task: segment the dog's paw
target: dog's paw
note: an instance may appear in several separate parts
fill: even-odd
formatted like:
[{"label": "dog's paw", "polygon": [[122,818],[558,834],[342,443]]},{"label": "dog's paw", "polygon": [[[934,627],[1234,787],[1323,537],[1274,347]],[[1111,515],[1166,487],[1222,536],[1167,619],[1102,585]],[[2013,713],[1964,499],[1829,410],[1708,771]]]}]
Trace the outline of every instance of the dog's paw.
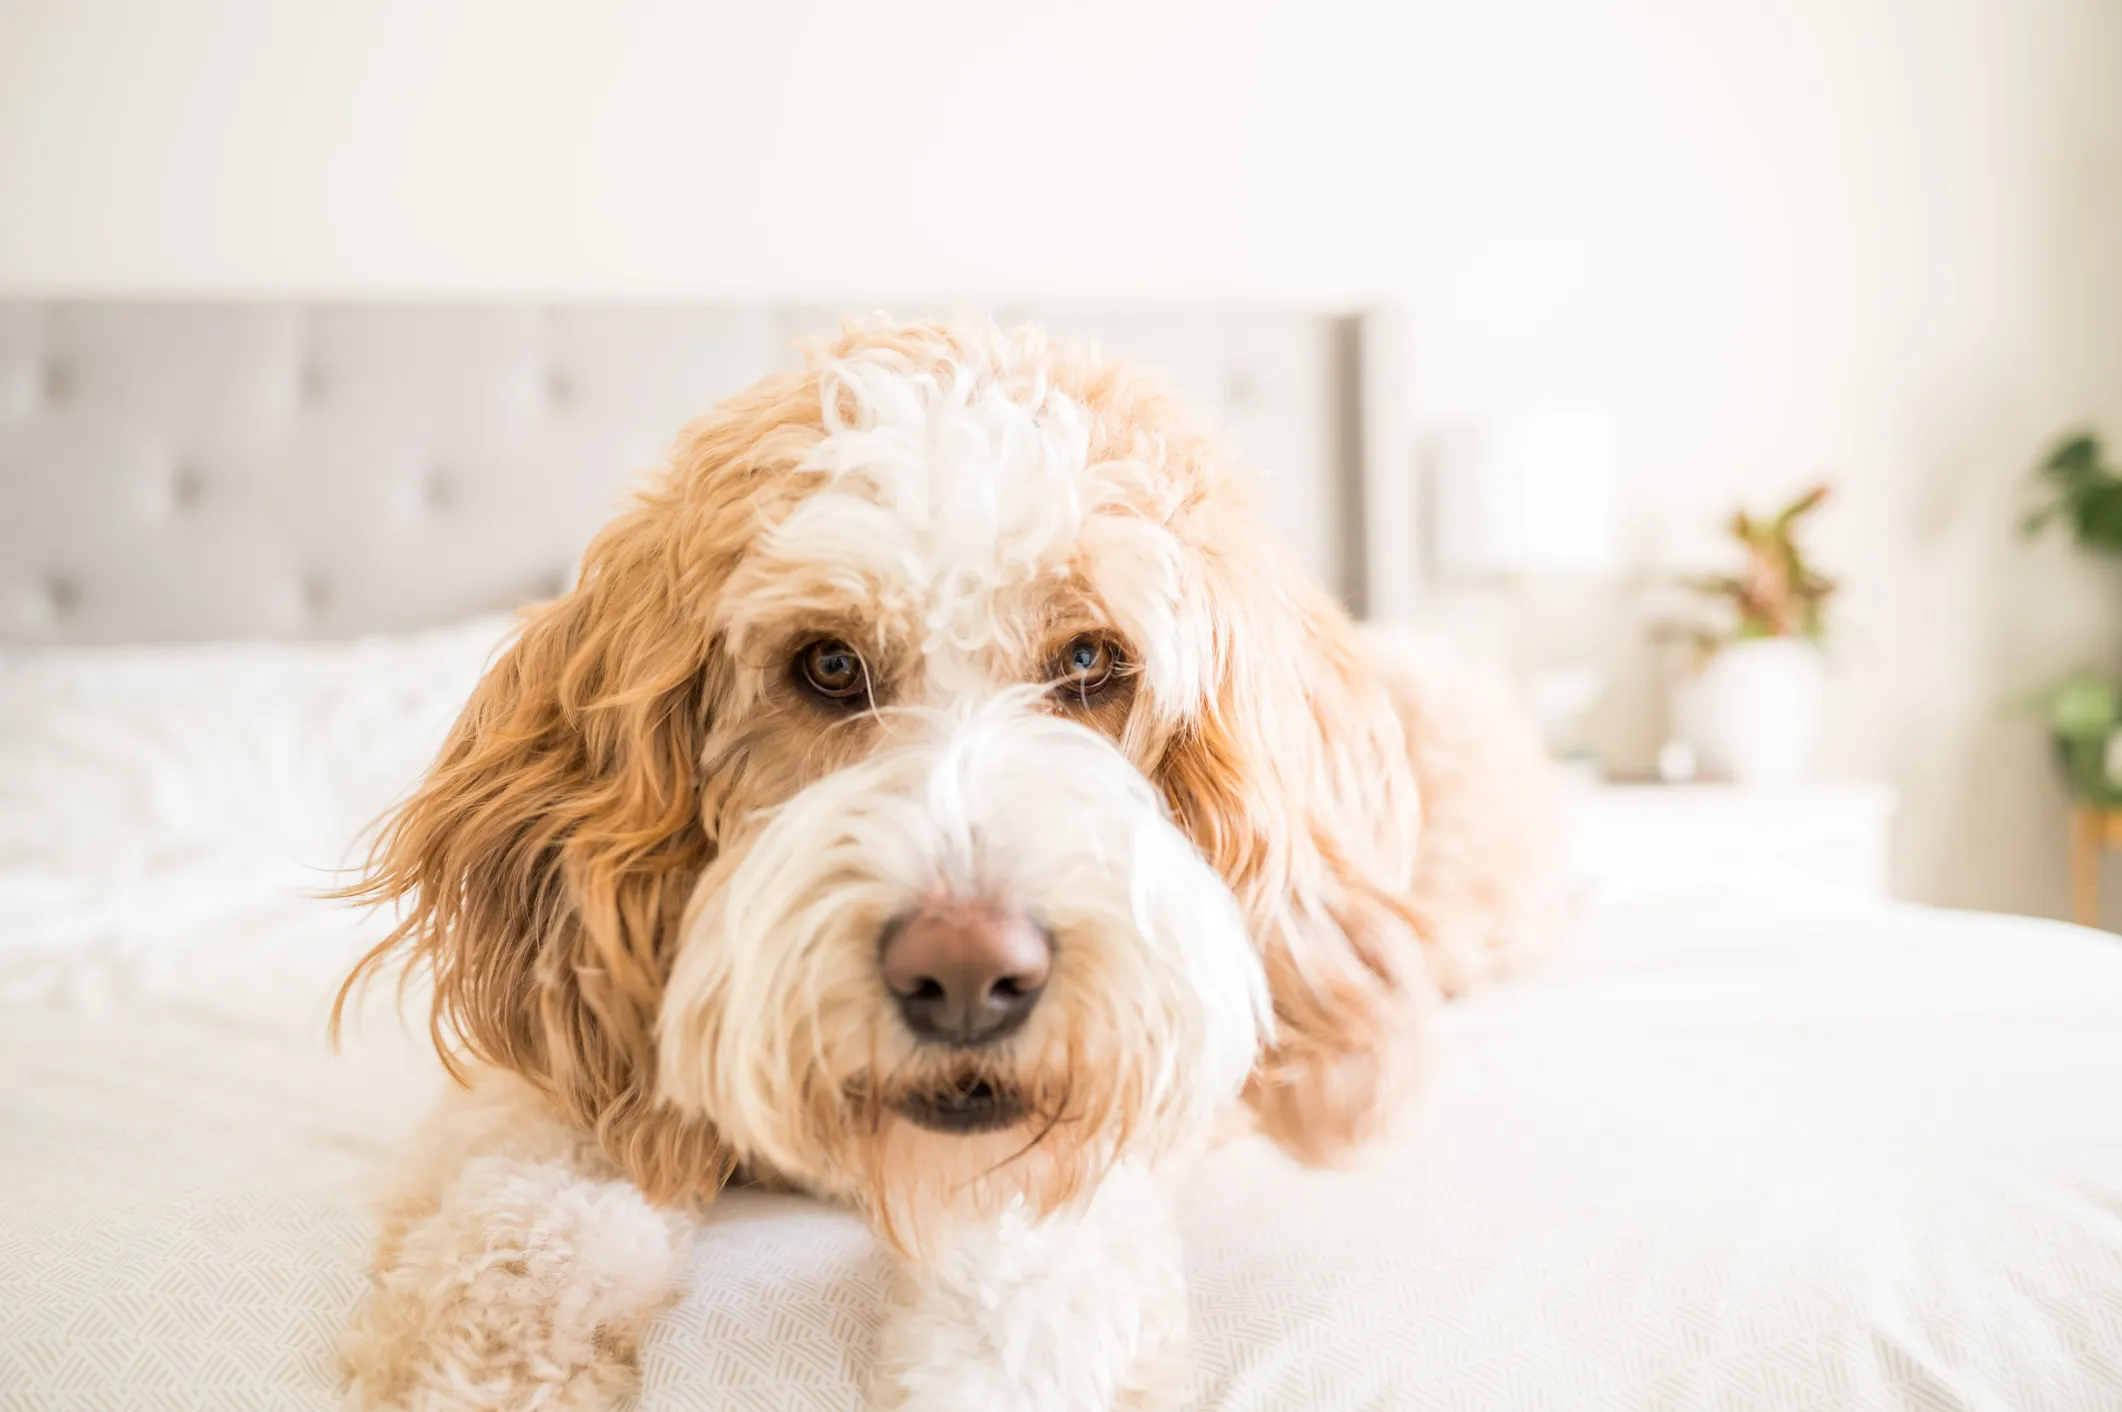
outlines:
[{"label": "dog's paw", "polygon": [[[952,1362],[900,1362],[880,1369],[871,1393],[873,1412],[1175,1412],[1187,1403],[1191,1369],[1182,1335],[1153,1348],[1126,1351],[1119,1356],[1120,1367],[1104,1361],[1111,1351],[1101,1350],[1071,1364],[1071,1350],[1056,1345],[1049,1356],[1024,1357],[1029,1350],[986,1349]],[[1066,1337],[1065,1331],[1055,1327],[1032,1336],[1039,1339]]]},{"label": "dog's paw", "polygon": [[676,1219],[651,1207],[623,1181],[594,1181],[565,1168],[473,1160],[437,1211],[406,1225],[382,1258],[340,1349],[350,1385],[346,1406],[360,1412],[603,1412],[637,1390],[639,1338],[652,1317],[676,1295],[681,1244]]},{"label": "dog's paw", "polygon": [[1034,1221],[1017,1212],[957,1231],[902,1269],[880,1343],[873,1403],[879,1412],[1166,1412],[1183,1404],[1188,1382],[1185,1291],[1178,1246],[1161,1199],[1146,1175],[1122,1169],[1111,1174],[1087,1210]]}]

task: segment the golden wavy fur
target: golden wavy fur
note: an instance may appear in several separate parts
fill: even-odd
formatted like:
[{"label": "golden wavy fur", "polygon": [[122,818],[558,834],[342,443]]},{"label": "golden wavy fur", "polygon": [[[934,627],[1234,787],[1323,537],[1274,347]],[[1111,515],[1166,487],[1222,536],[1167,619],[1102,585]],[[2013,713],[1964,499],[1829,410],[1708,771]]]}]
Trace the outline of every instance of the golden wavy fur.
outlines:
[{"label": "golden wavy fur", "polygon": [[[1238,1090],[1270,1137],[1307,1162],[1339,1160],[1385,1128],[1419,1072],[1424,1009],[1542,931],[1543,777],[1528,736],[1430,655],[1368,636],[1290,564],[1218,447],[1156,379],[1077,348],[983,325],[862,323],[687,428],[667,469],[589,547],[577,588],[533,613],[479,686],[426,779],[389,825],[356,897],[401,907],[401,920],[340,993],[397,959],[433,977],[433,1038],[452,1067],[490,1066],[517,1076],[654,1203],[710,1200],[737,1167],[858,1203],[907,1250],[925,1212],[1071,1207],[1113,1166],[1186,1147]],[[1040,908],[1058,936],[1056,977],[1028,1034],[991,1054],[937,1056],[900,1032],[875,976],[875,935],[923,887],[997,886],[996,876]],[[987,1139],[940,1137],[891,1116],[906,1087],[978,1079],[1025,1094],[1027,1123]],[[868,708],[831,715],[790,685],[787,663],[821,633],[854,645],[865,661]],[[1126,666],[1098,699],[1050,686],[1056,654],[1087,632],[1114,643]],[[908,836],[930,839],[917,876],[890,859]],[[1264,974],[1272,1023],[1252,1008]]]},{"label": "golden wavy fur", "polygon": [[359,965],[347,989],[399,951],[432,975],[435,1042],[454,1070],[460,1053],[523,1075],[658,1200],[711,1194],[735,1165],[708,1125],[659,1107],[654,1090],[654,1031],[673,930],[699,872],[715,854],[716,829],[699,780],[712,673],[700,606],[728,574],[746,537],[751,456],[779,417],[798,415],[804,387],[753,395],[754,416],[731,409],[693,430],[669,481],[597,536],[577,589],[534,612],[475,691],[432,770],[383,835],[356,898],[403,903],[402,921]]},{"label": "golden wavy fur", "polygon": [[[657,1199],[710,1195],[736,1164],[709,1123],[657,1104],[655,1026],[677,918],[731,823],[857,753],[868,731],[844,730],[839,740],[780,742],[768,723],[745,732],[746,754],[723,774],[701,772],[709,724],[729,677],[707,632],[715,600],[758,533],[804,493],[784,469],[821,431],[819,366],[881,348],[928,372],[981,355],[986,333],[921,326],[854,326],[801,370],[771,377],[686,430],[667,474],[592,543],[575,590],[534,612],[475,693],[429,776],[392,822],[355,897],[404,906],[398,928],[364,959],[347,986],[400,954],[432,973],[437,1046],[523,1074]],[[1176,722],[1144,764],[1180,823],[1237,894],[1268,968],[1279,1041],[1263,1055],[1246,1095],[1275,1139],[1309,1160],[1331,1160],[1375,1135],[1414,1075],[1418,1015],[1436,990],[1424,960],[1417,880],[1423,800],[1406,726],[1373,643],[1287,561],[1211,441],[1154,378],[1068,347],[1047,348],[1051,385],[1093,413],[1092,461],[1136,461],[1149,494],[1132,510],[1169,530],[1188,553],[1207,615],[1205,692],[1174,707]]]}]

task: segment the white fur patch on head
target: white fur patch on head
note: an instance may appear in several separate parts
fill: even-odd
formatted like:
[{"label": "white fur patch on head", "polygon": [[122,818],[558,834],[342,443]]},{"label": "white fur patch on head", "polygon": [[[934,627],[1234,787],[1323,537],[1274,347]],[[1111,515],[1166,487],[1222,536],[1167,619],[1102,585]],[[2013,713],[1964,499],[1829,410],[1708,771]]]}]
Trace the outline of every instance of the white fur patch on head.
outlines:
[{"label": "white fur patch on head", "polygon": [[853,554],[888,597],[880,608],[914,607],[925,630],[922,651],[944,644],[973,649],[1007,634],[1009,625],[997,619],[998,599],[1011,589],[1068,572],[1068,555],[1082,522],[1088,485],[1088,420],[1084,410],[1035,379],[1027,385],[998,375],[999,369],[955,363],[938,372],[906,370],[874,352],[833,362],[820,375],[826,434],[799,469],[830,475],[832,488],[810,498],[769,537],[768,550],[786,556],[830,550]]},{"label": "white fur patch on head", "polygon": [[823,430],[789,466],[790,476],[820,481],[777,522],[765,525],[729,587],[719,628],[739,646],[790,617],[858,619],[876,635],[954,675],[950,658],[993,652],[1019,662],[1037,648],[1051,598],[1072,579],[1139,651],[1139,667],[1158,704],[1190,700],[1204,677],[1198,631],[1190,630],[1183,554],[1170,528],[1142,514],[1154,472],[1135,455],[1097,455],[1096,415],[1047,380],[1045,337],[1034,328],[969,340],[948,360],[916,360],[893,348],[869,347],[822,364],[818,371]]}]

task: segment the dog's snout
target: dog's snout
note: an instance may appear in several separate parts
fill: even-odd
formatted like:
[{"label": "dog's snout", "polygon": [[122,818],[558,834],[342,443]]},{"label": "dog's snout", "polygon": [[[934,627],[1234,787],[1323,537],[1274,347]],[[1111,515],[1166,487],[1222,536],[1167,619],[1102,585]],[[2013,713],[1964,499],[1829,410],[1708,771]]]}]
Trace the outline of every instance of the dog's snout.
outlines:
[{"label": "dog's snout", "polygon": [[1035,1006],[1049,974],[1053,952],[1048,934],[1020,910],[985,901],[944,899],[927,904],[887,929],[881,951],[882,976],[908,1026],[921,1040],[966,1045],[996,1041],[1018,1028]]}]

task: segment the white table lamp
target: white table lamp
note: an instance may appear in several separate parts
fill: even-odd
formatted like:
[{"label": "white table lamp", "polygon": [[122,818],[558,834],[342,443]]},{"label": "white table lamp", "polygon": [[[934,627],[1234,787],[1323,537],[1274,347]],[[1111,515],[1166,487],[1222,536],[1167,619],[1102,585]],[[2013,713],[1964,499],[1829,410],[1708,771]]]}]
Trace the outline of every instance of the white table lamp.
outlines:
[{"label": "white table lamp", "polygon": [[1453,578],[1509,578],[1606,574],[1616,567],[1614,439],[1610,422],[1594,410],[1560,407],[1445,434],[1437,441],[1433,487],[1433,547],[1439,572]]},{"label": "white table lamp", "polygon": [[1539,638],[1539,597],[1528,591],[1535,580],[1609,575],[1616,568],[1615,455],[1611,423],[1594,410],[1558,407],[1446,434],[1436,443],[1432,487],[1432,548],[1441,578],[1503,581],[1516,591],[1516,666],[1530,706],[1556,756],[1594,769],[1596,763],[1578,737],[1582,720],[1603,693],[1606,675],[1593,664],[1528,660],[1527,640]]}]

